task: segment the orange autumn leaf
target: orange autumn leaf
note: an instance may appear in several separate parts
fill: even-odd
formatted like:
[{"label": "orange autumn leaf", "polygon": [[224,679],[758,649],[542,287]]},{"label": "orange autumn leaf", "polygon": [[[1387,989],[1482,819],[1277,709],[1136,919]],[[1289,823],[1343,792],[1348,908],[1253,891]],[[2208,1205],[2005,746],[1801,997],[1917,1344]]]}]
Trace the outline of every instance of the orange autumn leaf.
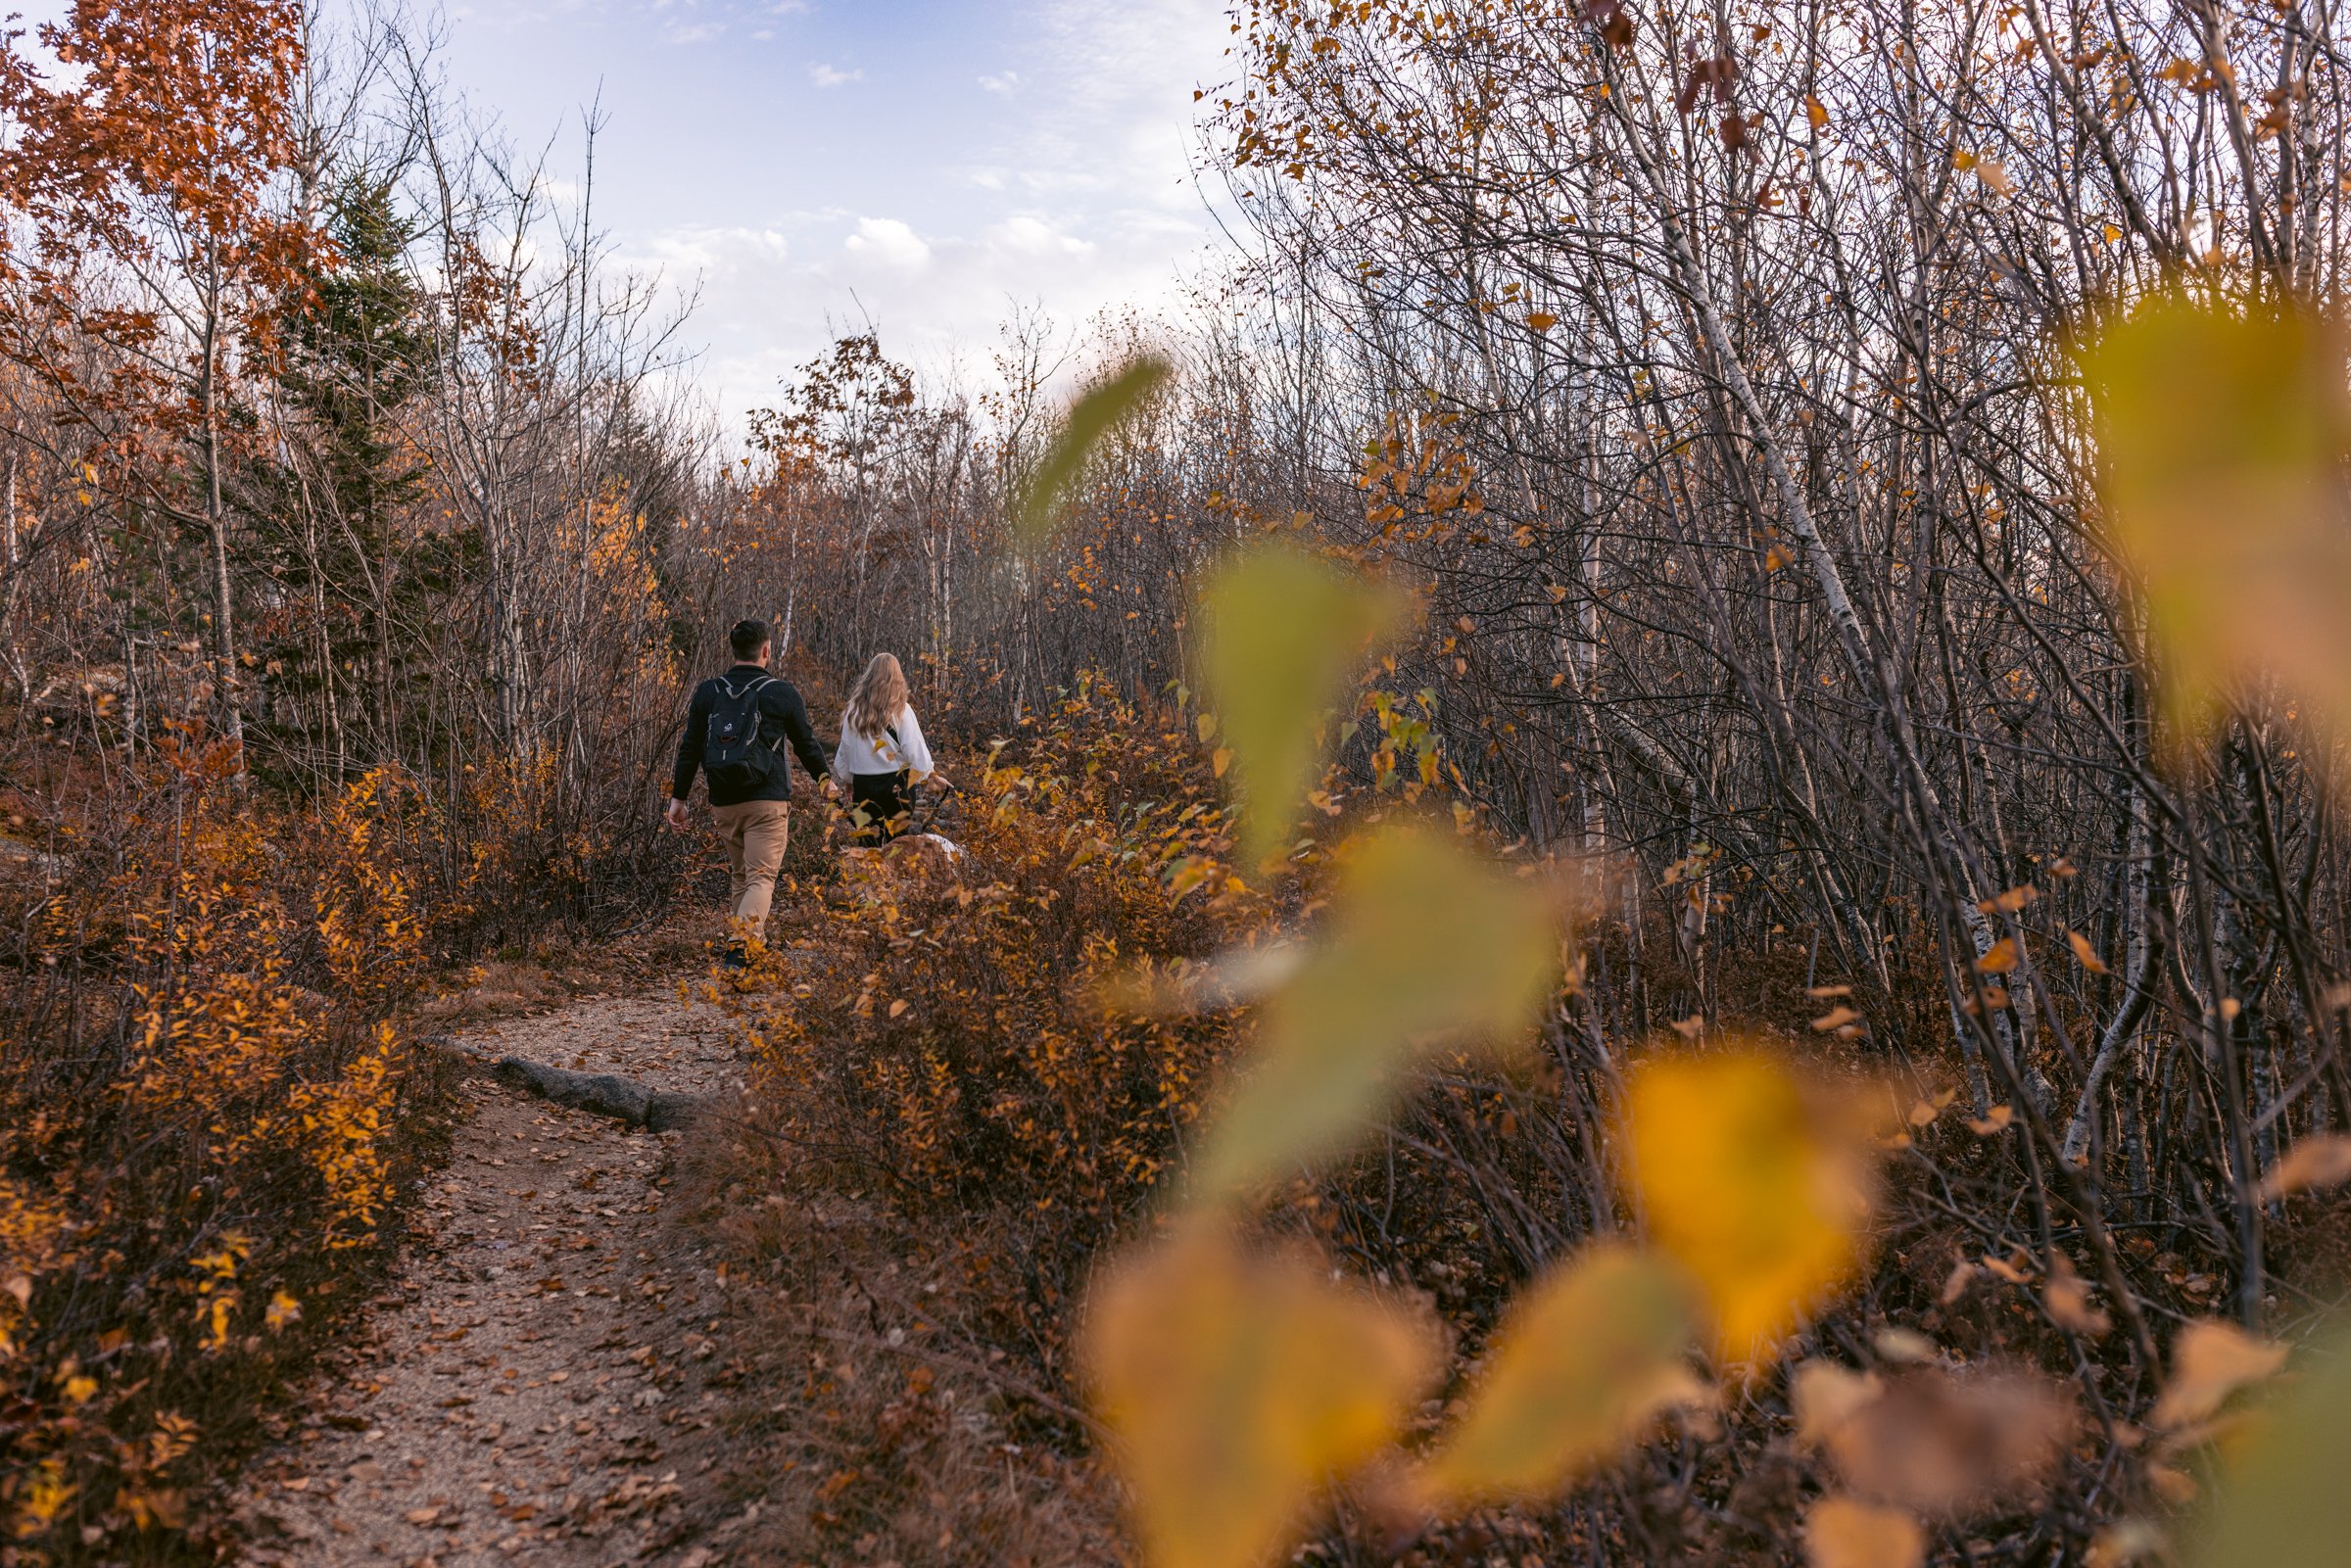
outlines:
[{"label": "orange autumn leaf", "polygon": [[1712,1317],[1714,1349],[1726,1360],[1761,1358],[1858,1268],[1873,1197],[1866,1129],[1838,1097],[1804,1083],[1780,1058],[1751,1045],[1713,1054],[1666,1057],[1647,1062],[1632,1074],[1625,1110],[1632,1145],[1629,1175],[1655,1241],[1699,1282]]},{"label": "orange autumn leaf", "polygon": [[2199,1319],[2183,1327],[2173,1344],[2173,1371],[2148,1418],[2152,1426],[2173,1430],[2209,1419],[2236,1391],[2270,1377],[2282,1367],[2287,1355],[2286,1347],[2251,1336],[2233,1325],[2215,1319]]},{"label": "orange autumn leaf", "polygon": [[2259,1194],[2266,1200],[2274,1200],[2299,1191],[2339,1185],[2351,1179],[2351,1134],[2327,1133],[2310,1135],[2297,1142],[2263,1178]]},{"label": "orange autumn leaf", "polygon": [[1804,1537],[1807,1568],[1918,1568],[1925,1560],[1926,1537],[1917,1520],[1899,1509],[1881,1507],[1843,1497],[1829,1497],[1816,1503],[1806,1515]]}]

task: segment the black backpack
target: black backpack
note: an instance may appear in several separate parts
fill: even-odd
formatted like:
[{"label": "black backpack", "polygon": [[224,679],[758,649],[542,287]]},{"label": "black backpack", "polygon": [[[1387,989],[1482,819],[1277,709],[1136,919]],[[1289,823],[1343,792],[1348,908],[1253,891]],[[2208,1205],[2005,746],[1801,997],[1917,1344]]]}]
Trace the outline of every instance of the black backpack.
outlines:
[{"label": "black backpack", "polygon": [[756,790],[772,781],[780,764],[774,749],[761,743],[759,694],[772,679],[762,675],[750,681],[741,691],[730,689],[722,678],[717,682],[703,748],[703,768],[712,785],[732,791]]}]

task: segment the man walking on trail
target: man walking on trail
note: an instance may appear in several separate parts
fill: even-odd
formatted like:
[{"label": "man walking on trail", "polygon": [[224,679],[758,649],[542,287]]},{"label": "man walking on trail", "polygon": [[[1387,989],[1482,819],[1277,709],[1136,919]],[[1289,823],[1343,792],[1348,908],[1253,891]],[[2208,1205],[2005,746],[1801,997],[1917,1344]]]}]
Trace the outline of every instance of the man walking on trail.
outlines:
[{"label": "man walking on trail", "polygon": [[792,783],[789,764],[777,748],[786,741],[820,787],[829,778],[829,760],[813,733],[802,697],[791,682],[768,673],[773,638],[766,622],[754,619],[736,624],[729,638],[736,662],[726,674],[703,681],[694,694],[676,761],[665,821],[681,832],[688,822],[687,802],[697,770],[706,775],[713,818],[728,848],[731,868],[731,944],[723,964],[740,969],[747,960],[747,946],[763,940],[775,883],[788,844]]}]

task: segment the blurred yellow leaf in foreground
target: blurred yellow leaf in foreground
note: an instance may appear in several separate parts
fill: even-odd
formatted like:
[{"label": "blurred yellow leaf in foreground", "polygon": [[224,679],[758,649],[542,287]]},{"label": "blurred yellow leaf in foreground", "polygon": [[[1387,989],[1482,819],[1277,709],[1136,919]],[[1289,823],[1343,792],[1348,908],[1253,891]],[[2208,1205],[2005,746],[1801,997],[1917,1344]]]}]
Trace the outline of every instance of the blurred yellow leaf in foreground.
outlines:
[{"label": "blurred yellow leaf in foreground", "polygon": [[1201,658],[1211,698],[1231,756],[1244,815],[1243,851],[1253,865],[1283,845],[1321,754],[1318,737],[1323,715],[1343,694],[1372,640],[1395,622],[1402,608],[1400,595],[1289,545],[1264,544],[1238,556],[1216,573],[1203,594]]},{"label": "blurred yellow leaf in foreground", "polygon": [[1496,1336],[1486,1375],[1459,1428],[1428,1463],[1417,1490],[1439,1508],[1511,1496],[1534,1497],[1553,1491],[1635,1438],[1663,1408],[1703,1395],[1688,1363],[1696,1327],[1685,1282],[1672,1266],[1620,1246],[1596,1245],[1579,1254],[1520,1297]]},{"label": "blurred yellow leaf in foreground", "polygon": [[1828,1497],[1813,1506],[1805,1520],[1805,1545],[1808,1568],[1918,1568],[1925,1560],[1926,1537],[1918,1522],[1901,1510],[1871,1505],[1848,1497]]},{"label": "blurred yellow leaf in foreground", "polygon": [[2248,1439],[2231,1452],[2214,1509],[2188,1561],[2197,1568],[2336,1568],[2351,1552],[2351,1487],[2344,1486],[2346,1454],[2351,1454],[2351,1339],[2339,1333],[2314,1355],[2306,1380],[2279,1402],[2263,1410]]},{"label": "blurred yellow leaf in foreground", "polygon": [[2229,698],[2273,676],[2321,719],[2339,728],[2351,715],[2351,515],[2346,512],[2341,462],[2351,443],[2351,393],[2346,393],[2344,346],[2335,331],[2297,313],[2235,314],[2169,295],[2145,303],[2097,340],[2081,360],[2097,417],[2109,522],[2116,548],[2142,587],[2164,673],[2165,708],[2175,741],[2208,725]]},{"label": "blurred yellow leaf in foreground", "polygon": [[1391,1443],[1405,1413],[1431,1382],[1441,1359],[1432,1327],[1366,1291],[1334,1283],[1327,1265],[1304,1253],[1254,1253],[1218,1225],[1200,1224],[1106,1276],[1091,1300],[1081,1351],[1096,1407],[1120,1439],[1143,1539],[1158,1568],[1255,1568],[1273,1559],[1302,1530],[1317,1491]]},{"label": "blurred yellow leaf in foreground", "polygon": [[1339,877],[1329,935],[1306,957],[1295,978],[1268,1004],[1257,1052],[1220,1119],[1198,1169],[1204,1196],[1245,1189],[1344,1144],[1374,1116],[1418,1050],[1461,1034],[1499,1034],[1519,1025],[1538,1002],[1559,959],[1557,917],[1545,888],[1480,861],[1451,835],[1417,828],[1386,828],[1356,841]]},{"label": "blurred yellow leaf in foreground", "polygon": [[1867,1125],[1851,1106],[1799,1080],[1790,1066],[1758,1047],[1741,1047],[1714,1053],[1656,1058],[1637,1068],[1629,1083],[1626,1115],[1631,1138],[1630,1175],[1655,1239],[1702,1287],[1713,1320],[1715,1350],[1726,1360],[1759,1360],[1857,1268],[1872,1203]]}]

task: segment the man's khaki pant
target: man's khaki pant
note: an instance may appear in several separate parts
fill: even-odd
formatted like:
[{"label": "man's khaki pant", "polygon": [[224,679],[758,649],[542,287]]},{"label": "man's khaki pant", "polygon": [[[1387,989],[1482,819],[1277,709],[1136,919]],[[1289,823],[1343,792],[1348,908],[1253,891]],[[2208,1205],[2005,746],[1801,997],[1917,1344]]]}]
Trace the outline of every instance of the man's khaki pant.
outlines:
[{"label": "man's khaki pant", "polygon": [[782,801],[754,801],[713,808],[712,816],[729,852],[731,875],[731,914],[739,939],[763,939],[772,902],[774,885],[788,847],[790,807]]}]

